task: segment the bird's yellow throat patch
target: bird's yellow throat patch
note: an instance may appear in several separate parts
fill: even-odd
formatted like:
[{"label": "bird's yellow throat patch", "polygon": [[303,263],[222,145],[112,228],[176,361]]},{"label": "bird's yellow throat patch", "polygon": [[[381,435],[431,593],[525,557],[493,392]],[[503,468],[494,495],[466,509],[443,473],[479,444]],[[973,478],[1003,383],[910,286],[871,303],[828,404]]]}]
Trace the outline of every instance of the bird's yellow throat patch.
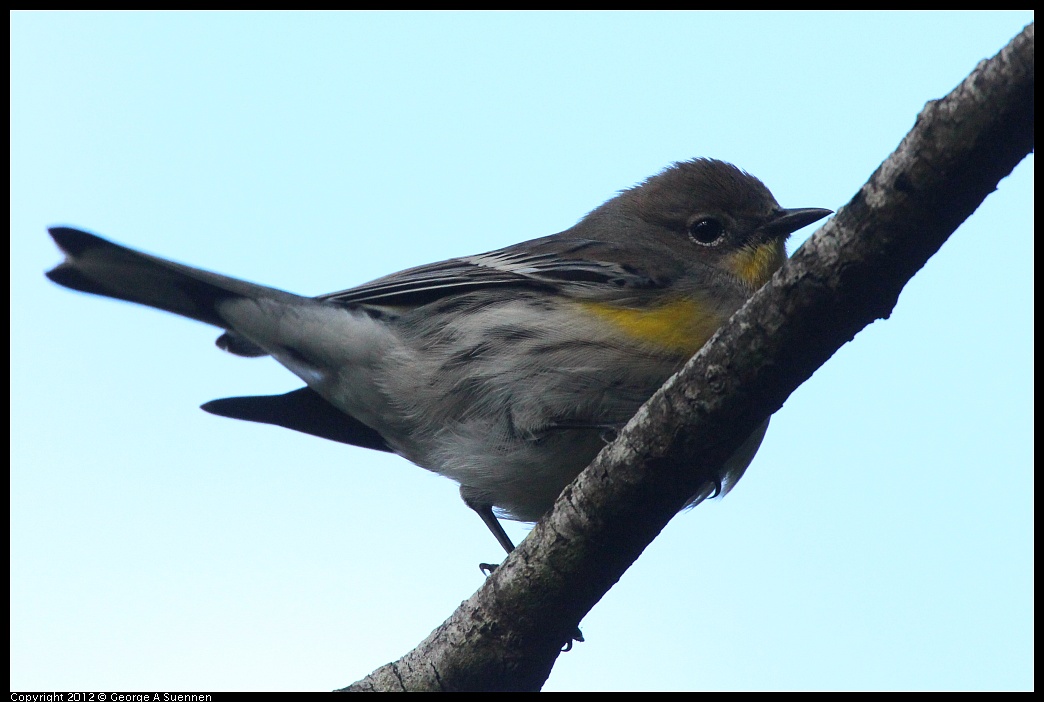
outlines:
[{"label": "bird's yellow throat patch", "polygon": [[[608,322],[626,334],[629,339],[687,355],[693,355],[724,322],[725,318],[697,300],[688,298],[675,299],[650,308],[627,308],[599,302],[582,302],[582,308]],[[743,247],[724,259],[725,267],[754,290],[761,287],[782,265],[786,257],[784,244],[781,240],[754,246]]]},{"label": "bird's yellow throat patch", "polygon": [[748,284],[752,290],[756,290],[766,283],[769,279],[783,264],[786,258],[785,245],[783,241],[778,240],[754,246],[743,246],[726,259],[726,264],[732,273]]},{"label": "bird's yellow throat patch", "polygon": [[697,301],[690,299],[679,299],[648,309],[625,308],[597,302],[582,302],[584,309],[610,323],[626,334],[630,339],[688,355],[694,354],[725,321],[721,316],[710,311]]}]

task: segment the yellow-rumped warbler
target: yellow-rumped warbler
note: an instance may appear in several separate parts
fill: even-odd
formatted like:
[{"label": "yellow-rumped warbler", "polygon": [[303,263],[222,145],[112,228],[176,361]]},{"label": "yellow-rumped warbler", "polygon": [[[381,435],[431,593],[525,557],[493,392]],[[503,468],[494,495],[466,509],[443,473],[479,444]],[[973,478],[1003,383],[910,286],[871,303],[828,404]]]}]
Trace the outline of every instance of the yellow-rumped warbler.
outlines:
[{"label": "yellow-rumped warbler", "polygon": [[[514,547],[494,515],[535,522],[604,445],[607,436],[624,424],[784,262],[787,235],[831,213],[823,208],[782,209],[760,180],[721,160],[699,159],[677,163],[596,208],[569,230],[495,251],[409,269],[348,290],[311,299],[139,253],[77,229],[57,227],[49,231],[67,259],[46,274],[53,282],[74,289],[151,306],[223,328],[218,346],[240,356],[271,356],[307,383],[306,387],[284,395],[221,399],[202,405],[209,413],[278,425],[332,440],[398,454],[427,469],[458,481],[464,502],[476,511],[508,552]],[[767,421],[689,503],[729,490],[742,475],[761,442]]]}]

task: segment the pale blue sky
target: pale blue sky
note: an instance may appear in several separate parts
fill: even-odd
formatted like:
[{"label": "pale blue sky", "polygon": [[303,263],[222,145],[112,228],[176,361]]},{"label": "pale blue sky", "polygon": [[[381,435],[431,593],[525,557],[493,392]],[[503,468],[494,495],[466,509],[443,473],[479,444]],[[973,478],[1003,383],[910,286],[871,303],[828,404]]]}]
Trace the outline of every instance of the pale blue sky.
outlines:
[{"label": "pale blue sky", "polygon": [[[487,250],[562,230],[605,199],[675,161],[703,155],[731,161],[762,179],[785,207],[841,207],[897,145],[926,101],[943,96],[1033,19],[1032,12],[1005,13],[207,14],[12,14],[11,125],[11,686],[19,690],[152,690],[329,689],[350,683],[413,647],[482,583],[477,563],[499,558],[498,546],[448,481],[390,456],[206,414],[197,405],[217,397],[290,391],[301,383],[273,361],[236,359],[214,348],[214,330],[173,316],[59,289],[41,274],[60,260],[45,227],[69,223],[166,257],[309,295],[341,289],[412,265]],[[905,289],[891,318],[872,325],[837,353],[777,414],[761,452],[733,494],[677,517],[581,625],[587,641],[559,659],[545,689],[1027,689],[1033,687],[1033,156],[1026,159]]]}]

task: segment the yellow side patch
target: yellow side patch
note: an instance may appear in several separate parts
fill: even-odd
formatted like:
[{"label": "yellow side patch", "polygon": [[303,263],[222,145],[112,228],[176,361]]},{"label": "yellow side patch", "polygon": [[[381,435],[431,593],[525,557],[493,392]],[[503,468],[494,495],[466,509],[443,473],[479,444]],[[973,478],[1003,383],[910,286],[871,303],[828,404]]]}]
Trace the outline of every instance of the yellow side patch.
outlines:
[{"label": "yellow side patch", "polygon": [[781,267],[786,257],[784,243],[779,240],[753,247],[744,246],[730,256],[727,260],[727,265],[735,275],[748,284],[751,288],[756,290],[766,283],[771,276]]},{"label": "yellow side patch", "polygon": [[713,334],[725,320],[696,301],[689,299],[680,299],[650,309],[623,308],[604,303],[590,302],[581,303],[583,308],[614,325],[632,339],[689,355],[694,354]]}]

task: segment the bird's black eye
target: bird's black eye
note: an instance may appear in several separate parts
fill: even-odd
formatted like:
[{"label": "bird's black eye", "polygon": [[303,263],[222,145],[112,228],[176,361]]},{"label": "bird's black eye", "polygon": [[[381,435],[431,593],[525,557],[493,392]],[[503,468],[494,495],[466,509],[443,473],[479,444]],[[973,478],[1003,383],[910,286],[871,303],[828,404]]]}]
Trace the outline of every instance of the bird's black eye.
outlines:
[{"label": "bird's black eye", "polygon": [[723,240],[725,233],[724,225],[717,219],[709,217],[702,217],[690,223],[688,229],[689,236],[695,242],[701,245],[708,246],[715,245],[719,243]]}]

